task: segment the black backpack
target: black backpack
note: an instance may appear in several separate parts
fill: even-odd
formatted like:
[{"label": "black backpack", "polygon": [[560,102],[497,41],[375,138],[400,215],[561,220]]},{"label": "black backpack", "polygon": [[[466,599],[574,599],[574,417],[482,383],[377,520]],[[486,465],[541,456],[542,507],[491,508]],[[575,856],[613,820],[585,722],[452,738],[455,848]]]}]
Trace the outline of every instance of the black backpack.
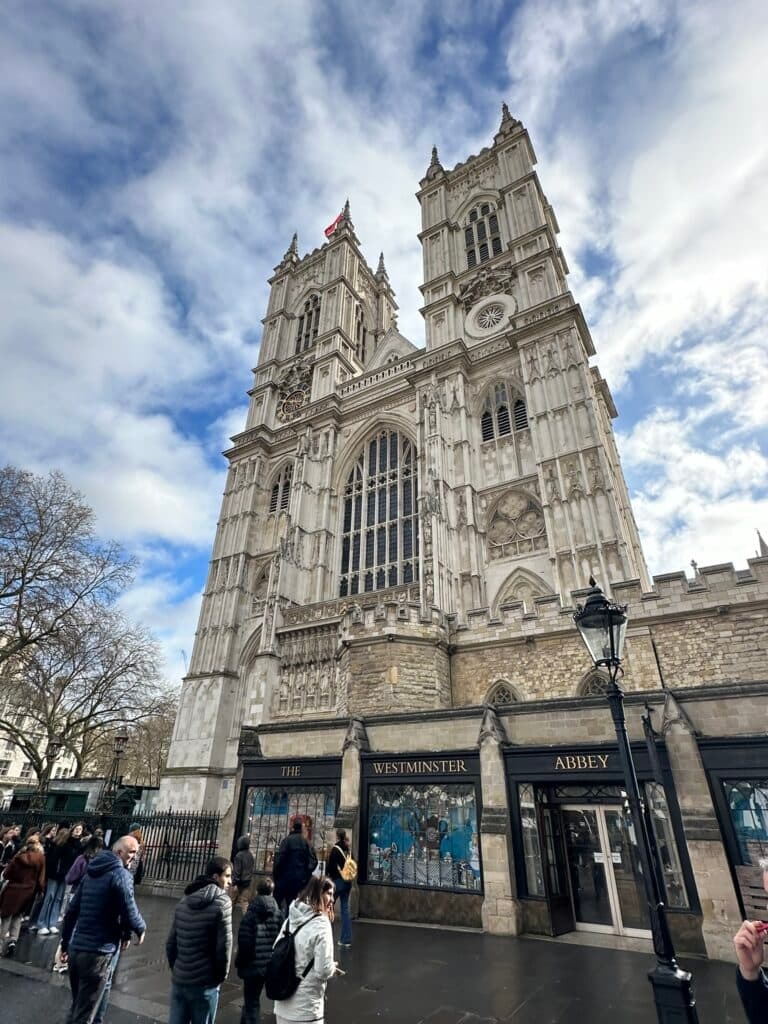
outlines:
[{"label": "black backpack", "polygon": [[320,914],[315,914],[296,928],[294,932],[290,932],[290,925],[287,921],[283,934],[279,936],[272,951],[271,957],[265,972],[265,992],[268,998],[274,1000],[285,1000],[294,994],[302,980],[308,975],[314,964],[314,957],[307,965],[300,978],[296,973],[295,946],[295,936],[305,925]]}]

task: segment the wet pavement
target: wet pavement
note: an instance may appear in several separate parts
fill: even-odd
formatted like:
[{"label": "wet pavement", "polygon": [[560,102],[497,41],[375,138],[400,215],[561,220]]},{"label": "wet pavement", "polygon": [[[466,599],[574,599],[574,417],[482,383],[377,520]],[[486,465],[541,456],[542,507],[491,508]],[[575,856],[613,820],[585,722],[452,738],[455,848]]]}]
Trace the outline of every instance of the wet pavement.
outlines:
[{"label": "wet pavement", "polygon": [[[352,949],[338,949],[338,961],[347,974],[328,983],[327,1023],[446,1024],[571,1024],[580,1018],[594,1024],[648,1024],[656,1019],[647,974],[654,961],[646,954],[528,938],[501,938],[478,933],[355,922]],[[167,1021],[169,977],[163,946],[175,902],[164,898],[144,896],[138,891],[139,902],[149,927],[144,945],[132,947],[124,954],[115,983],[107,1024],[150,1024]],[[57,937],[39,938],[23,932],[14,961],[0,960],[0,1024],[28,1024],[42,1018],[49,1024],[60,1024],[67,1014],[69,989],[66,977],[50,971]],[[743,1024],[744,1018],[735,990],[735,967],[721,962],[689,960],[682,965],[693,972],[700,1024]],[[233,971],[222,990],[217,1024],[239,1024],[242,990]],[[262,1000],[262,1022],[273,1024],[270,1002]],[[241,916],[236,910],[235,929]]]}]

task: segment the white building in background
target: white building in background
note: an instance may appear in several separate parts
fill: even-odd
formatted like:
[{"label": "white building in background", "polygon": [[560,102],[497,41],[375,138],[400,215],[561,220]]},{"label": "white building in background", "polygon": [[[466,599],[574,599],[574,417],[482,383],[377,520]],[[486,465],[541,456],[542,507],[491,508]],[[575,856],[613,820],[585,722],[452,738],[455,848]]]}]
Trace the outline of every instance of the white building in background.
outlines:
[{"label": "white building in background", "polygon": [[[8,807],[13,797],[14,789],[18,787],[33,787],[37,785],[38,779],[31,763],[22,749],[11,739],[0,736],[0,806]],[[38,750],[45,749],[44,735],[35,733],[36,724],[22,712],[15,711],[7,707],[3,714],[9,714],[17,727],[34,740]],[[76,759],[64,750],[57,759],[51,773],[51,781],[72,778],[76,769]]]}]

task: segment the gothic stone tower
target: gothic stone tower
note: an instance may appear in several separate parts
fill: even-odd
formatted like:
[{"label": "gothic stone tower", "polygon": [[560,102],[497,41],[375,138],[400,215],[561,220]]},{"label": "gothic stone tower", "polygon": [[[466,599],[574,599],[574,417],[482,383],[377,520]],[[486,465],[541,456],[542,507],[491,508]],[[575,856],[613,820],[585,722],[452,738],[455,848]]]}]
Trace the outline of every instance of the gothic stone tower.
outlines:
[{"label": "gothic stone tower", "polygon": [[[374,272],[363,257],[347,204],[327,244],[300,258],[295,237],[274,273],[246,426],[226,454],[230,465],[190,667],[184,686],[162,796],[168,805],[227,809],[232,803],[241,727],[301,721],[336,723],[381,712],[435,712],[467,701],[450,665],[458,637],[480,608],[495,616],[511,605],[532,614],[535,601],[565,607],[592,572],[607,584],[629,579],[649,582],[611,427],[615,411],[606,383],[587,361],[594,351],[583,314],[566,287],[566,261],[557,243],[557,223],[534,170],[535,156],[527,132],[506,108],[492,146],[447,172],[435,152],[418,194],[422,215],[426,348],[417,347],[398,332],[394,297],[382,258]],[[526,694],[539,696],[531,678]]]}]

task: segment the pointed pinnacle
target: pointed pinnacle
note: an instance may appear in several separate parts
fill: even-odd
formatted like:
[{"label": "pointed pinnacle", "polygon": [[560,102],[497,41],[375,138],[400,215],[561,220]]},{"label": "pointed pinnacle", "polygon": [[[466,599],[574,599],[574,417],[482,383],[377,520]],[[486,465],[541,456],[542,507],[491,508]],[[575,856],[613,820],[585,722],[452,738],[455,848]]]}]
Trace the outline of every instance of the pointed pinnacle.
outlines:
[{"label": "pointed pinnacle", "polygon": [[380,254],[378,265],[376,273],[376,276],[386,276],[387,272],[385,267],[383,251]]},{"label": "pointed pinnacle", "polygon": [[437,146],[433,146],[432,149],[430,167],[439,167],[441,166],[438,154]]},{"label": "pointed pinnacle", "polygon": [[511,120],[511,115],[507,103],[503,101],[502,106],[502,121]]},{"label": "pointed pinnacle", "polygon": [[345,202],[343,210],[343,214],[345,219],[350,220],[350,205],[348,197]]},{"label": "pointed pinnacle", "polygon": [[296,232],[294,232],[288,252],[291,253],[298,254],[298,237]]}]

